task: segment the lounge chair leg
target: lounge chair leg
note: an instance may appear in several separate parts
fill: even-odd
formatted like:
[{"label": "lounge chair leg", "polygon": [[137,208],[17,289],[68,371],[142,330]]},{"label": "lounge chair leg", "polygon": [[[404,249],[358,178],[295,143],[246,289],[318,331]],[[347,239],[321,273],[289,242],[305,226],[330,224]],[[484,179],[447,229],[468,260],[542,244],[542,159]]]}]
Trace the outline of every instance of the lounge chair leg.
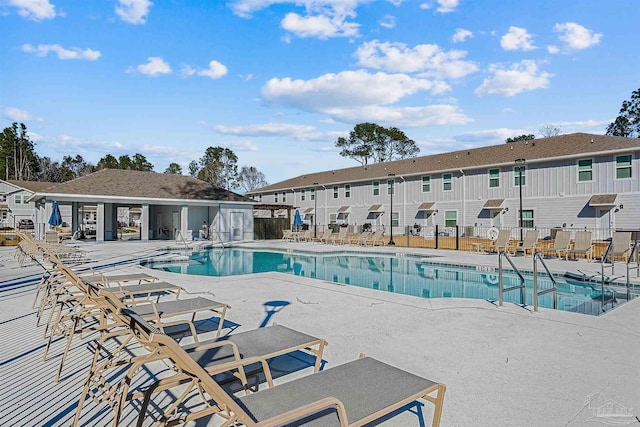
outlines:
[{"label": "lounge chair leg", "polygon": [[433,416],[432,427],[439,427],[440,423],[443,404],[444,400],[444,396],[446,391],[446,387],[443,383],[438,385],[438,390],[435,403],[434,415]]},{"label": "lounge chair leg", "polygon": [[78,323],[78,317],[75,317],[73,323],[71,324],[71,328],[67,333],[67,342],[60,363],[55,379],[56,384],[58,382],[64,365],[71,345],[75,331],[77,327]]}]

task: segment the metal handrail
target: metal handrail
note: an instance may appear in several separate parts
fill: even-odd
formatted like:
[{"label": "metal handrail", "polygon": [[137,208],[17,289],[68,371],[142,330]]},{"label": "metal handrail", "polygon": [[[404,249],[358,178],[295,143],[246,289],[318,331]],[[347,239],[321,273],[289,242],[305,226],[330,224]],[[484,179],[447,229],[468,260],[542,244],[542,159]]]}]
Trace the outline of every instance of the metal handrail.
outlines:
[{"label": "metal handrail", "polygon": [[[553,292],[553,309],[557,309],[557,283],[547,266],[539,252],[534,252],[533,259],[533,303],[534,311],[537,312],[538,310],[538,297],[547,293]],[[554,287],[540,291],[538,291],[538,281],[537,264],[539,260],[541,262],[545,270]]]},{"label": "metal handrail", "polygon": [[635,268],[637,272],[637,277],[640,277],[640,265],[638,261],[638,241],[635,241],[630,252],[629,256],[627,260],[627,267],[626,265],[627,270],[626,279],[627,293],[629,293],[630,287],[630,271],[631,269],[630,265],[633,261],[634,253],[636,256],[636,264]]},{"label": "metal handrail", "polygon": [[[523,276],[505,251],[499,252],[498,269],[499,267],[498,276],[498,289],[499,305],[502,306],[503,304],[503,294],[513,290],[520,289],[521,293],[521,305],[524,306],[526,305],[525,291],[525,280]],[[520,279],[521,284],[518,286],[514,286],[504,289],[503,284],[503,273],[502,258],[506,258],[509,263]]]},{"label": "metal handrail", "polygon": [[221,246],[223,249],[225,248],[224,243],[220,235],[217,230],[214,230],[210,228],[209,233],[210,236],[213,244],[214,240],[214,237],[213,239],[214,232],[217,239],[217,241],[219,241]]},{"label": "metal handrail", "polygon": [[174,240],[178,241],[178,236],[179,236],[183,243],[185,247],[185,249],[188,249],[188,247],[187,243],[182,234],[180,229],[176,229],[174,235]]}]

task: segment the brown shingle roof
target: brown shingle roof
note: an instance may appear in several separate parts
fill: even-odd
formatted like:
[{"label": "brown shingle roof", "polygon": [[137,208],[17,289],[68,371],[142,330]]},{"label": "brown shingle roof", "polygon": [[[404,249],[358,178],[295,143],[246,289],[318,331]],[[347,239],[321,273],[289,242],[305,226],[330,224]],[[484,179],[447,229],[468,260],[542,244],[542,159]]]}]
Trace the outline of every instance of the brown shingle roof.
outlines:
[{"label": "brown shingle roof", "polygon": [[401,176],[405,176],[463,169],[477,169],[497,165],[514,165],[515,159],[523,158],[529,163],[556,158],[590,155],[600,152],[640,152],[640,138],[627,138],[581,133],[575,133],[523,142],[510,143],[419,157],[396,161],[302,175],[254,190],[249,194],[255,194],[284,189],[312,187],[314,183],[327,184],[384,179],[391,173]]},{"label": "brown shingle roof", "polygon": [[615,206],[616,202],[617,194],[604,194],[600,195],[594,195],[590,198],[589,202],[589,206],[593,207],[604,206]]},{"label": "brown shingle roof", "polygon": [[370,212],[379,212],[382,206],[383,205],[377,204],[370,206],[368,210]]},{"label": "brown shingle roof", "polygon": [[429,211],[433,210],[434,204],[435,206],[435,202],[424,202],[420,204],[417,210],[420,211]]},{"label": "brown shingle roof", "polygon": [[337,212],[339,213],[343,213],[349,210],[350,206],[341,206],[338,210]]},{"label": "brown shingle roof", "polygon": [[165,174],[128,170],[104,169],[85,176],[63,183],[45,191],[38,191],[38,193],[73,194],[99,196],[116,196],[138,198],[171,199],[228,201],[247,202],[254,202],[254,200],[230,191],[213,186],[206,182],[190,177],[174,174]]},{"label": "brown shingle roof", "polygon": [[13,180],[8,180],[7,182],[25,189],[29,190],[33,192],[43,192],[44,190],[51,189],[60,184],[58,183],[47,182],[35,181]]},{"label": "brown shingle roof", "polygon": [[488,199],[483,206],[484,209],[497,209],[501,208],[502,204],[504,201],[504,199]]}]

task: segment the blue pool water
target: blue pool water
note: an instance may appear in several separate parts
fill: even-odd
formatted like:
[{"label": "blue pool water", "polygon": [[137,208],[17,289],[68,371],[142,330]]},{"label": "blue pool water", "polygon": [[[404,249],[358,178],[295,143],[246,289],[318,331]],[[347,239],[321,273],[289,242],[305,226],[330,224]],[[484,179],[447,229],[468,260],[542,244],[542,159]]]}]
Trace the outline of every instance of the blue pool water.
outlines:
[{"label": "blue pool water", "polygon": [[[239,248],[215,248],[204,251],[190,253],[188,261],[172,263],[151,263],[147,267],[176,273],[211,276],[226,276],[268,272],[278,272],[322,280],[334,283],[355,286],[425,298],[468,298],[498,301],[498,279],[497,272],[487,268],[446,265],[428,262],[425,257],[407,256],[394,257],[380,254],[358,254],[345,252],[324,254],[313,253],[285,252]],[[558,309],[589,314],[600,314],[603,310],[603,302],[606,309],[612,308],[610,293],[603,298],[599,287],[565,280],[558,276]],[[504,288],[519,285],[520,281],[515,274],[504,273]],[[540,296],[539,303],[540,307],[553,308],[552,293]],[[520,303],[520,290],[504,293],[506,302]],[[526,303],[532,305],[532,277],[526,277]],[[540,276],[538,280],[539,290],[552,287],[551,280]]]}]

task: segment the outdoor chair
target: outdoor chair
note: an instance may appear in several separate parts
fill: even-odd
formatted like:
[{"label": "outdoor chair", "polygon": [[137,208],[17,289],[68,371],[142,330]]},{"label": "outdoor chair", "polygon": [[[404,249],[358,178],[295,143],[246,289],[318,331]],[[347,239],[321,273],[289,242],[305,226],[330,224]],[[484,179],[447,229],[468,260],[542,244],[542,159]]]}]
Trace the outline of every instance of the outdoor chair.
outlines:
[{"label": "outdoor chair", "polygon": [[556,257],[561,258],[563,254],[567,259],[567,254],[569,250],[571,243],[571,231],[558,230],[557,232],[551,248],[541,250],[542,253],[546,255],[551,254],[555,255]]},{"label": "outdoor chair", "polygon": [[350,239],[348,243],[351,244],[364,245],[367,239],[371,234],[372,233],[368,231],[364,231],[358,235],[354,236]]},{"label": "outdoor chair", "polygon": [[[439,426],[446,387],[442,384],[426,379],[371,358],[366,357],[244,396],[237,397],[228,393],[178,343],[133,314],[131,327],[135,330],[137,340],[151,352],[170,360],[182,374],[189,377],[211,400],[211,405],[201,412],[190,412],[175,415],[180,423],[216,414],[226,419],[224,425],[267,426],[294,425],[349,426],[360,426],[387,416],[420,398],[435,404],[432,427]],[[244,363],[255,363],[259,359],[246,359]],[[202,419],[202,425],[206,425],[208,420]]]},{"label": "outdoor chair", "polygon": [[338,244],[344,244],[349,241],[348,240],[347,231],[347,227],[340,227],[339,232],[337,233],[333,233],[329,239],[329,243]]},{"label": "outdoor chair", "polygon": [[328,243],[328,239],[331,237],[332,231],[331,229],[325,229],[322,233],[315,238],[312,239],[312,241],[323,243]]},{"label": "outdoor chair", "polygon": [[631,249],[631,232],[622,232],[616,231],[613,236],[613,245],[611,254],[614,260],[617,258],[625,259]]},{"label": "outdoor chair", "polygon": [[490,253],[494,252],[499,253],[503,251],[507,251],[510,247],[511,230],[507,229],[500,229],[496,240],[492,241],[487,245],[483,246],[482,250],[486,251],[486,252]]},{"label": "outdoor chair", "polygon": [[521,252],[526,256],[529,251],[533,257],[534,252],[535,253],[539,235],[539,230],[527,230],[522,245],[511,248],[514,254]]},{"label": "outdoor chair", "polygon": [[364,243],[365,246],[375,246],[379,245],[384,246],[384,231],[382,230],[377,230],[372,233],[372,234],[368,236]]},{"label": "outdoor chair", "polygon": [[582,255],[590,262],[593,254],[592,235],[590,231],[577,231],[575,235],[574,243],[572,248],[568,250],[566,256],[566,260],[571,254],[575,259],[577,255]]},{"label": "outdoor chair", "polygon": [[[245,391],[248,392],[247,376],[263,372],[269,386],[273,386],[273,381],[268,363],[275,357],[300,351],[307,352],[314,357],[314,372],[319,371],[326,341],[280,325],[275,325],[181,346],[185,353],[209,374],[217,380],[240,380]],[[119,354],[125,347],[121,345],[98,363],[98,355],[102,350],[107,339],[126,336],[125,345],[126,347],[134,336],[130,327],[132,318],[145,325],[147,329],[156,329],[130,309],[117,309],[111,304],[110,309],[119,326],[125,325],[127,329],[103,334],[98,342],[91,367],[79,399],[74,425],[78,423],[86,398],[91,397],[97,404],[108,400],[115,412],[113,425],[117,425],[121,414],[122,407],[130,400],[144,398],[140,411],[143,420],[152,395],[190,382],[190,377],[179,372],[174,375],[159,379],[153,374],[155,380],[150,384],[146,382],[143,388],[130,392],[132,377],[138,371],[137,367],[160,359],[155,354],[133,356],[127,359]],[[194,383],[181,393],[164,413],[163,418],[169,417],[174,408],[183,403],[183,399],[194,387]],[[124,378],[114,378],[112,369],[116,368],[121,371],[124,364],[134,366]]]}]

